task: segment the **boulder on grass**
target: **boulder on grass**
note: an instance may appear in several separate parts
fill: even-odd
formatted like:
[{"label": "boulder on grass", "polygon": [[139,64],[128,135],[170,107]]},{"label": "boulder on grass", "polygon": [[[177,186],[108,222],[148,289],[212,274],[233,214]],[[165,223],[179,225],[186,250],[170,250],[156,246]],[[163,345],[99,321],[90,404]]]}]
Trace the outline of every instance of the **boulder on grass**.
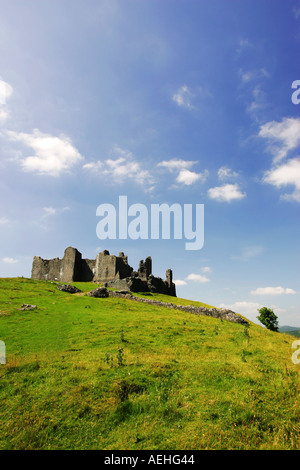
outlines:
[{"label": "boulder on grass", "polygon": [[81,291],[81,290],[74,286],[68,284],[64,284],[62,285],[58,285],[57,288],[62,291],[65,292],[72,294],[76,293],[80,293]]},{"label": "boulder on grass", "polygon": [[26,304],[22,304],[21,308],[17,309],[23,311],[33,310],[37,308],[37,306],[36,305]]},{"label": "boulder on grass", "polygon": [[101,287],[97,288],[87,294],[89,296],[99,298],[104,298],[109,296],[109,294],[106,288],[107,287]]}]

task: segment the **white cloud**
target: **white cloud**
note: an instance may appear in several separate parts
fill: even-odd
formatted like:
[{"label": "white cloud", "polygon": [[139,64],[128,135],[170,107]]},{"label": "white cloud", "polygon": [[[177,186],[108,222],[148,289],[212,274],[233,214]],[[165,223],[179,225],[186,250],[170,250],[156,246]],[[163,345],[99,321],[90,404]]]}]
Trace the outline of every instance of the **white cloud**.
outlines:
[{"label": "white cloud", "polygon": [[179,174],[176,179],[177,182],[186,185],[190,185],[194,183],[199,180],[204,181],[205,181],[206,178],[208,174],[208,171],[206,170],[202,173],[196,173],[186,169],[181,169],[183,170],[180,170]]},{"label": "white cloud", "polygon": [[13,89],[10,84],[9,84],[1,79],[0,80],[0,124],[6,121],[9,115],[9,114],[6,108],[5,110],[5,106],[7,103],[7,99],[12,95],[13,91]]},{"label": "white cloud", "polygon": [[220,167],[218,171],[218,177],[221,181],[222,180],[229,178],[234,178],[238,177],[238,173],[225,166],[221,167]]},{"label": "white cloud", "polygon": [[5,257],[1,260],[5,263],[8,264],[14,264],[18,262],[18,260],[10,257]]},{"label": "white cloud", "polygon": [[246,193],[242,193],[240,189],[238,184],[227,184],[219,187],[209,188],[208,193],[209,198],[219,201],[224,202],[230,202],[233,200],[243,199],[246,195]]},{"label": "white cloud", "polygon": [[171,159],[171,160],[159,162],[157,166],[159,167],[163,167],[167,168],[170,172],[177,171],[190,168],[198,162],[196,161],[187,161],[180,159]]},{"label": "white cloud", "polygon": [[265,139],[268,141],[268,149],[274,156],[274,163],[277,163],[287,156],[288,152],[296,148],[300,143],[300,118],[283,118],[281,122],[273,121],[268,122],[261,126],[258,136]]},{"label": "white cloud", "polygon": [[254,79],[254,75],[253,71],[249,71],[245,72],[242,70],[240,70],[239,73],[241,80],[244,83],[248,82]]},{"label": "white cloud", "polygon": [[257,80],[270,77],[270,75],[266,68],[260,68],[262,69],[257,69],[249,70],[245,71],[242,69],[239,70],[239,76],[243,84],[245,84],[254,80]]},{"label": "white cloud", "polygon": [[292,294],[293,296],[297,292],[292,289],[288,288],[284,288],[280,286],[277,287],[268,287],[258,288],[255,290],[251,291],[251,294],[254,295],[275,295]]},{"label": "white cloud", "polygon": [[136,181],[134,182],[145,186],[145,190],[150,191],[153,189],[154,180],[150,172],[142,168],[140,163],[133,156],[132,152],[123,149],[116,145],[113,149],[111,153],[114,158],[109,158],[102,161],[91,162],[83,165],[83,169],[89,170],[96,174],[100,174],[112,179],[117,183],[121,183],[130,179]]},{"label": "white cloud", "polygon": [[174,94],[172,98],[173,100],[178,106],[183,107],[188,109],[192,109],[194,108],[191,102],[193,96],[189,88],[185,85],[181,87],[180,87],[178,91]]},{"label": "white cloud", "polygon": [[251,115],[253,119],[257,119],[257,112],[263,109],[267,106],[266,95],[264,91],[262,90],[260,85],[256,85],[252,91],[252,98],[253,98],[251,102],[247,107],[247,112]]},{"label": "white cloud", "polygon": [[210,282],[210,279],[209,279],[205,276],[198,274],[190,273],[186,278],[186,280],[193,281],[197,282],[202,283]]},{"label": "white cloud", "polygon": [[278,188],[285,186],[291,185],[295,187],[294,192],[289,194],[285,194],[280,197],[283,199],[290,200],[294,200],[300,203],[300,158],[295,158],[289,160],[285,163],[279,166],[273,168],[265,173],[263,178],[263,182],[270,184]]},{"label": "white cloud", "polygon": [[11,140],[20,142],[24,145],[33,149],[35,155],[31,156],[28,156],[21,160],[21,164],[24,171],[37,173],[43,175],[58,176],[65,172],[69,171],[72,167],[83,159],[83,158],[78,151],[72,144],[69,138],[65,136],[56,137],[51,135],[42,133],[38,129],[34,129],[33,134],[19,133],[11,131],[7,131],[7,134]]},{"label": "white cloud", "polygon": [[265,109],[269,105],[266,94],[263,90],[263,86],[265,79],[270,77],[270,75],[266,68],[262,68],[258,69],[252,69],[246,71],[242,69],[239,70],[240,88],[241,97],[246,104],[246,110],[250,117],[257,122],[262,122],[259,113]]},{"label": "white cloud", "polygon": [[89,170],[91,170],[97,172],[103,167],[103,162],[99,160],[99,161],[87,163],[83,165],[83,168]]},{"label": "white cloud", "polygon": [[182,286],[188,284],[183,280],[176,280],[172,281],[174,282],[176,286]]},{"label": "white cloud", "polygon": [[[187,161],[179,159],[170,159],[172,160],[164,161],[158,163],[157,167],[163,167],[167,169],[171,172],[177,172],[178,174],[175,182],[186,185],[191,185],[200,179],[203,183],[205,181],[208,175],[208,171],[206,169],[201,173],[197,173],[189,170],[188,168],[190,168],[198,162],[196,161]],[[174,184],[173,188],[177,186]]]},{"label": "white cloud", "polygon": [[0,80],[0,105],[4,105],[6,104],[6,100],[12,95],[13,91],[13,89],[11,85],[1,79]]}]

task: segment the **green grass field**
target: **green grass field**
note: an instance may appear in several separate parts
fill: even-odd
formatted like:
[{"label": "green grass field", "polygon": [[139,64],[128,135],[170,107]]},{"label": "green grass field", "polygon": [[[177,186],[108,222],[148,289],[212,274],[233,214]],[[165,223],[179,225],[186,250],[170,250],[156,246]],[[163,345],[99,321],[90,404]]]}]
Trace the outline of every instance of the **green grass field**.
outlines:
[{"label": "green grass field", "polygon": [[[54,283],[20,278],[0,279],[0,339],[6,343],[6,365],[0,365],[0,449],[81,449],[148,450],[257,449],[300,449],[300,400],[299,391],[300,365],[294,365],[291,359],[293,338],[286,334],[274,333],[252,323],[248,329],[243,325],[119,298],[92,299],[84,294],[69,294],[59,291]],[[153,294],[154,299],[196,305],[200,303]],[[73,283],[86,293],[96,287],[94,283]],[[37,305],[36,310],[24,311],[18,310],[23,303]]]}]

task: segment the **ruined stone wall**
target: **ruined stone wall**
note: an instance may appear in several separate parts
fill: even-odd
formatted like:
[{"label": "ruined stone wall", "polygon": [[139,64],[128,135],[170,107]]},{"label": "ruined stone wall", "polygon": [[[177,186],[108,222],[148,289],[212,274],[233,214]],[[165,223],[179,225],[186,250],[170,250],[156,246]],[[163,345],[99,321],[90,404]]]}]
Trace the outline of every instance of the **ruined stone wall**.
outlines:
[{"label": "ruined stone wall", "polygon": [[134,269],[128,265],[127,257],[121,252],[118,257],[114,255],[110,255],[108,251],[104,250],[103,252],[98,254],[96,259],[95,266],[95,271],[94,280],[101,282],[107,282],[125,278],[130,277]]},{"label": "ruined stone wall", "polygon": [[56,280],[64,282],[69,282],[76,281],[80,280],[81,276],[81,253],[74,248],[69,247],[65,251],[63,259],[55,258],[50,260],[46,260],[35,256],[33,260],[32,271],[31,277],[34,279],[45,280]]},{"label": "ruined stone wall", "polygon": [[84,282],[89,282],[93,281],[95,274],[95,260],[85,259],[84,258],[81,262],[81,271],[80,280]]},{"label": "ruined stone wall", "polygon": [[64,282],[81,281],[81,271],[82,259],[81,254],[76,248],[68,247],[65,251],[64,256],[62,262],[62,267],[61,280]]},{"label": "ruined stone wall", "polygon": [[145,260],[145,262],[142,260],[140,261],[139,266],[138,273],[138,277],[142,278],[143,279],[148,279],[149,277],[152,273],[152,261],[151,257],[147,257]]},{"label": "ruined stone wall", "polygon": [[108,251],[105,250],[97,255],[96,259],[95,268],[95,272],[94,281],[101,281],[106,282],[111,281],[116,279],[116,256],[113,255],[111,256]]},{"label": "ruined stone wall", "polygon": [[119,256],[112,255],[106,250],[98,254],[95,260],[87,259],[82,259],[82,255],[76,248],[68,247],[65,251],[62,259],[57,258],[50,260],[45,260],[40,257],[34,257],[32,268],[32,278],[42,280],[56,280],[62,282],[85,281],[83,282],[93,281],[107,284],[107,286],[114,287],[118,289],[131,290],[134,292],[157,292],[166,294],[176,296],[176,292],[175,285],[172,281],[172,270],[166,270],[166,281],[152,275],[152,261],[151,257],[147,257],[145,261],[141,260],[139,266],[138,272],[133,271],[133,268],[128,264],[128,260],[124,253],[120,251]]},{"label": "ruined stone wall", "polygon": [[35,256],[33,260],[32,271],[32,278],[40,280],[60,280],[61,264],[62,259],[57,258],[50,260],[45,260],[40,257]]},{"label": "ruined stone wall", "polygon": [[121,279],[132,276],[133,269],[130,265],[129,267],[127,256],[126,257],[122,251],[117,258],[116,256],[116,276]]}]

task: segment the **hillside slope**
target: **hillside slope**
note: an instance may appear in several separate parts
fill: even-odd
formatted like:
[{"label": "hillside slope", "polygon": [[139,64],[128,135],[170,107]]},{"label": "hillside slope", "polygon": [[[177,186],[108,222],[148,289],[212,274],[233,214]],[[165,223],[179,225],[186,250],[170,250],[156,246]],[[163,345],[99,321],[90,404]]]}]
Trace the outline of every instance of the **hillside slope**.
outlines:
[{"label": "hillside slope", "polygon": [[[290,449],[300,449],[300,399],[299,390],[300,366],[292,363],[291,336],[272,332],[250,322],[250,327],[222,320],[119,298],[92,298],[83,294],[68,294],[57,289],[55,283],[20,278],[0,279],[0,340],[5,341],[7,364],[0,366],[0,449]],[[95,288],[95,284],[73,283],[86,292]],[[19,310],[23,303],[37,306],[31,310]],[[200,305],[200,303],[177,299],[178,303]],[[170,297],[152,295],[159,300],[170,302]]]}]

